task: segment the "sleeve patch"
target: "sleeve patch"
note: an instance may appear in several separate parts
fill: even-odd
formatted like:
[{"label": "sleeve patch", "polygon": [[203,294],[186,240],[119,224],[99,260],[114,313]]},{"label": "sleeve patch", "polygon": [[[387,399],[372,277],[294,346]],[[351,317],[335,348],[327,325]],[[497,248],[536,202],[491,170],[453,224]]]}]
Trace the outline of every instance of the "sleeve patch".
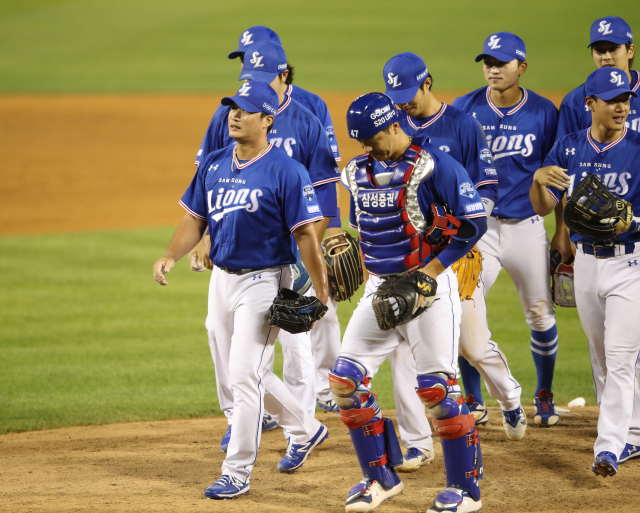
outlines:
[{"label": "sleeve patch", "polygon": [[459,187],[459,192],[461,196],[465,196],[466,197],[471,198],[475,195],[476,191],[471,183],[465,182],[466,183],[462,183]]},{"label": "sleeve patch", "polygon": [[470,213],[479,212],[483,212],[484,214],[484,207],[482,202],[477,202],[479,203],[474,203],[465,205],[465,212]]},{"label": "sleeve patch", "polygon": [[492,156],[490,150],[486,148],[485,148],[481,150],[480,155],[480,159],[490,164],[492,163]]}]

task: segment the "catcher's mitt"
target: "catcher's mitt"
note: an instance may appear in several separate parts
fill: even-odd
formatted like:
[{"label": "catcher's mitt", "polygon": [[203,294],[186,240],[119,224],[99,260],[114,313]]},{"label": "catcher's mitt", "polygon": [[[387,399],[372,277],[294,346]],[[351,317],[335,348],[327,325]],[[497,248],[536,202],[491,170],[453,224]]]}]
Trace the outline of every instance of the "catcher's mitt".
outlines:
[{"label": "catcher's mitt", "polygon": [[617,197],[608,190],[606,186],[602,183],[597,175],[590,174],[575,187],[564,208],[563,217],[566,225],[575,232],[581,235],[591,237],[598,241],[611,239],[630,229],[633,216],[630,203]]},{"label": "catcher's mitt", "polygon": [[270,325],[279,327],[288,332],[294,334],[309,331],[312,323],[322,318],[329,309],[315,297],[311,296],[303,296],[292,290],[287,288],[281,288],[269,310],[269,319]]},{"label": "catcher's mitt", "polygon": [[[417,317],[427,309],[434,302],[437,289],[437,283],[435,279],[419,271],[407,275],[393,276],[382,283],[374,294],[372,304],[377,322],[381,330],[388,330],[408,322]],[[422,306],[418,307],[419,295],[425,296]]]},{"label": "catcher's mitt", "polygon": [[574,274],[573,265],[562,263],[562,258],[560,252],[554,249],[550,251],[551,292],[553,303],[560,307],[571,308],[576,308],[574,282]]},{"label": "catcher's mitt", "polygon": [[458,290],[461,301],[467,300],[471,299],[474,292],[478,285],[479,276],[482,269],[482,263],[483,257],[477,246],[474,246],[470,252],[451,266],[452,271],[456,273],[458,281]]},{"label": "catcher's mitt", "polygon": [[326,262],[328,274],[328,281],[332,297],[337,301],[342,301],[350,299],[363,282],[363,268],[358,241],[345,231],[343,233],[325,238],[322,248]]}]

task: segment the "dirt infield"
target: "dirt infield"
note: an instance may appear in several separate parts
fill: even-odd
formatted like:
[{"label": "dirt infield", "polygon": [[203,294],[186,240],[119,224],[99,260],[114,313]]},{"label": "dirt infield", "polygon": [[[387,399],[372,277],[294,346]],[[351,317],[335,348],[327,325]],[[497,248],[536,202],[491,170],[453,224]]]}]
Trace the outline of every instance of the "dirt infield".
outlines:
[{"label": "dirt infield", "polygon": [[[226,419],[218,418],[80,427],[0,436],[0,510],[14,512],[111,512],[166,511],[177,512],[210,511],[239,512],[342,512],[346,492],[362,478],[347,431],[336,415],[321,413],[318,417],[329,426],[330,438],[314,451],[302,469],[291,475],[277,474],[275,467],[287,448],[280,429],[263,434],[257,465],[253,473],[249,495],[230,501],[212,501],[204,499],[203,490],[218,478],[223,455],[218,446],[226,427]],[[621,466],[619,474],[611,479],[596,478],[589,470],[593,459],[592,446],[596,433],[597,408],[589,407],[564,415],[561,425],[550,429],[529,427],[524,441],[514,442],[505,439],[498,409],[491,409],[489,426],[480,430],[485,473],[482,485],[484,512],[580,512],[640,511],[640,504],[633,493],[640,479],[640,461],[633,460]],[[380,512],[424,512],[445,482],[440,444],[436,441],[436,461],[414,473],[401,475],[406,487],[403,494],[379,507]],[[527,416],[532,420],[533,408],[527,408]]]},{"label": "dirt infield", "polygon": [[[184,215],[177,202],[193,177],[195,156],[211,116],[219,104],[220,95],[122,95],[0,96],[0,153],[3,157],[0,173],[0,235],[100,230],[118,228],[173,225]],[[358,93],[344,94],[323,94],[332,113],[344,163],[360,152],[357,143],[347,137],[345,115],[348,106]],[[437,98],[450,102],[458,95],[441,93]],[[548,95],[558,104],[563,94]]]}]

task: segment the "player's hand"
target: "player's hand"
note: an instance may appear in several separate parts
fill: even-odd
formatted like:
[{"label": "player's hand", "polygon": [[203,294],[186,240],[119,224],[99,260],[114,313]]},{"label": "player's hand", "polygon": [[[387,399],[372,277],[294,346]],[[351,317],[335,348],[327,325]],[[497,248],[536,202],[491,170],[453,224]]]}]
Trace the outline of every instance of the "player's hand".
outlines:
[{"label": "player's hand", "polygon": [[568,235],[559,233],[556,232],[551,241],[550,246],[550,250],[557,250],[560,252],[562,259],[562,263],[569,264],[573,262],[575,254],[575,247],[570,240]]},{"label": "player's hand", "polygon": [[168,284],[165,278],[165,274],[167,274],[175,265],[175,261],[171,258],[163,257],[156,261],[153,268],[154,273],[154,280],[163,286],[167,286]]},{"label": "player's hand", "polygon": [[213,266],[211,260],[209,259],[210,245],[210,237],[206,234],[202,239],[191,251],[188,256],[189,263],[192,270],[198,272],[203,272],[207,269],[212,270]]},{"label": "player's hand", "polygon": [[547,166],[537,170],[534,175],[534,181],[544,187],[553,187],[562,191],[569,188],[571,185],[570,177],[567,175],[566,170],[556,166]]}]

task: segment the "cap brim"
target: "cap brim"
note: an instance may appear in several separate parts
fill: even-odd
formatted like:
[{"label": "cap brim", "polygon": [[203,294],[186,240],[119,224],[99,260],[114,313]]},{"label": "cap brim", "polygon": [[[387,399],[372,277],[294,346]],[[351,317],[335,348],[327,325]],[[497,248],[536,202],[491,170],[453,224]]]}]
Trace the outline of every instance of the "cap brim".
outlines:
[{"label": "cap brim", "polygon": [[475,62],[479,62],[486,57],[492,57],[502,62],[509,62],[517,59],[518,58],[513,56],[500,52],[491,51],[493,52],[484,53],[479,55],[475,58]]},{"label": "cap brim", "polygon": [[234,51],[228,55],[228,59],[234,59],[243,56],[245,52],[243,51]]},{"label": "cap brim", "polygon": [[390,97],[395,104],[405,104],[411,102],[415,97],[421,85],[418,85],[413,87],[405,89],[391,89],[387,88],[385,91],[385,94]]},{"label": "cap brim", "polygon": [[590,96],[595,96],[601,100],[608,101],[613,99],[620,95],[625,94],[629,94],[635,97],[637,97],[636,93],[630,89],[625,89],[623,90],[619,89],[615,89],[601,93],[595,93]]},{"label": "cap brim", "polygon": [[264,82],[268,84],[272,82],[278,75],[278,73],[263,72],[259,71],[251,70],[245,70],[243,69],[240,75],[238,80],[246,80],[244,79],[252,80],[260,82]]},{"label": "cap brim", "polygon": [[236,96],[233,97],[225,97],[221,100],[221,104],[226,106],[234,104],[244,111],[249,113],[262,112],[262,109],[254,105],[250,102],[243,98]]},{"label": "cap brim", "polygon": [[630,43],[629,39],[618,38],[614,37],[606,37],[602,37],[597,39],[591,42],[588,46],[589,47],[598,42],[610,42],[619,45],[623,45],[627,43]]}]

